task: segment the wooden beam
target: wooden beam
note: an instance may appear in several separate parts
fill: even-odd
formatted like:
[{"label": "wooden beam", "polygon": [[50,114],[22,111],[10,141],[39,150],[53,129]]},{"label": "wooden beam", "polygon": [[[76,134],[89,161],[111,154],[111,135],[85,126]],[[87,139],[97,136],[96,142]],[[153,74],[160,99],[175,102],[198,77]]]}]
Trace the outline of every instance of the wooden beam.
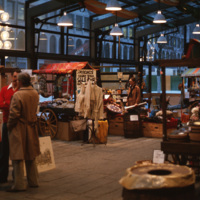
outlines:
[{"label": "wooden beam", "polygon": [[156,60],[157,64],[162,67],[179,67],[183,66],[192,67],[200,67],[200,58],[191,58],[193,59],[189,58],[191,59],[180,59],[168,60],[170,59],[166,60]]}]

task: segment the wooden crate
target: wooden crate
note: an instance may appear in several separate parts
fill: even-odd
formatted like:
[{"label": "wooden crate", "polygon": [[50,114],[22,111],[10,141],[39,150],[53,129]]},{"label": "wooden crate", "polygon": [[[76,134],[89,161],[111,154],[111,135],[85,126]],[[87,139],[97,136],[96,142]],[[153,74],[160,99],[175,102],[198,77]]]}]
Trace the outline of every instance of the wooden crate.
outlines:
[{"label": "wooden crate", "polygon": [[141,137],[143,136],[141,130],[141,121],[125,121],[124,124],[124,134],[126,138],[136,138]]},{"label": "wooden crate", "polygon": [[109,135],[113,135],[122,136],[124,135],[124,126],[123,122],[118,122],[111,120],[109,122],[109,132],[108,130]]},{"label": "wooden crate", "polygon": [[[163,137],[163,124],[161,123],[156,123],[148,122],[144,122],[146,123],[142,123],[142,128],[143,136],[146,137],[161,138]],[[174,131],[175,130],[177,129],[174,128],[172,129],[167,129],[167,135]]]}]

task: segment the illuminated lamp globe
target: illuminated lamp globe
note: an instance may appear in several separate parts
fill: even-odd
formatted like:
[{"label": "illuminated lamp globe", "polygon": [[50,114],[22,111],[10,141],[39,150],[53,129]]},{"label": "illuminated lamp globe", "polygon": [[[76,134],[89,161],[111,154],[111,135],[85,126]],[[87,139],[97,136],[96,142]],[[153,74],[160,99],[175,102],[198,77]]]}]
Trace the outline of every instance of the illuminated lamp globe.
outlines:
[{"label": "illuminated lamp globe", "polygon": [[11,49],[12,45],[13,44],[9,41],[5,41],[4,44],[4,49]]},{"label": "illuminated lamp globe", "polygon": [[1,14],[1,18],[2,22],[5,22],[9,20],[9,13],[5,12]]},{"label": "illuminated lamp globe", "polygon": [[1,36],[2,41],[3,40],[7,40],[9,37],[9,32],[7,31],[2,31]]}]

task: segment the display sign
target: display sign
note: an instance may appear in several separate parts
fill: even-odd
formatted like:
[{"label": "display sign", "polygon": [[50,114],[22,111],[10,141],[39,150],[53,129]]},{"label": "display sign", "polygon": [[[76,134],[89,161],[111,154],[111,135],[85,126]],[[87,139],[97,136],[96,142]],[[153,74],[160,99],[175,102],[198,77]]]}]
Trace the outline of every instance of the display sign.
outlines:
[{"label": "display sign", "polygon": [[165,156],[163,152],[164,151],[158,150],[154,150],[153,155],[153,163],[158,163],[156,164],[164,163]]},{"label": "display sign", "polygon": [[76,86],[77,88],[75,89],[80,90],[81,85],[82,83],[86,83],[89,80],[94,81],[92,82],[96,81],[96,70],[86,69],[80,69],[82,70],[77,70],[76,73]]},{"label": "display sign", "polygon": [[130,115],[130,121],[138,121],[139,120],[138,115]]},{"label": "display sign", "polygon": [[36,158],[36,163],[38,170],[38,172],[42,172],[50,170],[55,168],[55,163],[53,151],[52,146],[51,140],[50,136],[45,136],[47,137],[39,137],[40,146],[40,150],[41,154],[37,157]]},{"label": "display sign", "polygon": [[118,79],[122,79],[123,77],[123,72],[118,72],[117,75],[118,75]]}]

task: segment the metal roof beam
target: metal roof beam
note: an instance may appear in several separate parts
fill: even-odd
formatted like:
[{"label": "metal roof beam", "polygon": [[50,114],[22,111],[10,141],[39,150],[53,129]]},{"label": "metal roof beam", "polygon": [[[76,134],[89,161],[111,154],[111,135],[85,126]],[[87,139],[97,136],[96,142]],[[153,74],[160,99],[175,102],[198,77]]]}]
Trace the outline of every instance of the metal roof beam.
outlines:
[{"label": "metal roof beam", "polygon": [[[170,29],[173,27],[163,26],[155,25],[149,28],[144,29],[136,32],[136,36],[137,38],[140,37],[149,35],[159,32]],[[179,20],[172,22],[170,23],[173,24],[174,24],[174,28],[180,26],[192,23],[196,21],[196,19],[194,17],[190,16],[189,17],[183,18]]]},{"label": "metal roof beam", "polygon": [[[92,23],[92,27],[95,29],[104,28],[102,27],[113,25],[116,21],[116,16],[113,16],[100,20],[93,22]],[[157,11],[158,7],[158,3],[154,3],[154,4],[148,6],[142,7],[131,11],[138,13],[139,17],[142,16],[143,16],[150,13]],[[118,23],[121,22],[126,21],[131,19],[128,19],[117,17],[117,21]],[[163,4],[161,4],[160,7],[160,9],[165,9],[170,7],[170,6]]]}]

